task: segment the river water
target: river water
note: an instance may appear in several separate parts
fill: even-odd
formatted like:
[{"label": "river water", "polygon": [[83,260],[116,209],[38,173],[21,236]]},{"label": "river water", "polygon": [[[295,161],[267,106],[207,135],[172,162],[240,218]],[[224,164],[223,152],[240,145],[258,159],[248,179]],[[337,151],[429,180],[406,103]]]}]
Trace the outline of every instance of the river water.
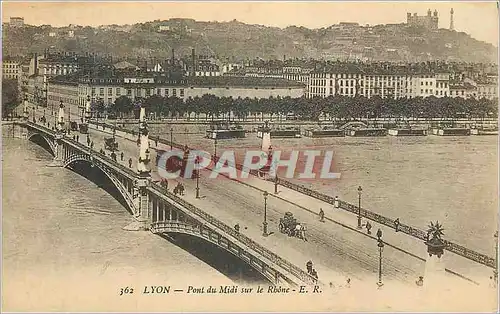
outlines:
[{"label": "river water", "polygon": [[[2,293],[4,310],[42,311],[59,310],[133,310],[130,305],[119,300],[119,288],[129,286],[141,290],[146,285],[163,285],[174,284],[181,289],[188,284],[203,282],[232,284],[231,280],[197,258],[166,240],[147,232],[123,231],[123,227],[132,222],[131,216],[117,200],[94,183],[74,172],[67,169],[47,167],[53,157],[41,147],[28,141],[3,137],[2,153],[2,196],[3,260]],[[166,307],[155,308],[160,311]]]}]

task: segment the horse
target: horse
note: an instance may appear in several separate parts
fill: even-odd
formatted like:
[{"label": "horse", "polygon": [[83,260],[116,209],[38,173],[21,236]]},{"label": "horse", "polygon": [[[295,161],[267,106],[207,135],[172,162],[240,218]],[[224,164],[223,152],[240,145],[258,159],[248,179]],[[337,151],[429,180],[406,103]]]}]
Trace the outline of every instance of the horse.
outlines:
[{"label": "horse", "polygon": [[306,227],[304,225],[298,224],[297,224],[294,231],[296,237],[297,237],[305,241],[307,241],[306,234]]}]

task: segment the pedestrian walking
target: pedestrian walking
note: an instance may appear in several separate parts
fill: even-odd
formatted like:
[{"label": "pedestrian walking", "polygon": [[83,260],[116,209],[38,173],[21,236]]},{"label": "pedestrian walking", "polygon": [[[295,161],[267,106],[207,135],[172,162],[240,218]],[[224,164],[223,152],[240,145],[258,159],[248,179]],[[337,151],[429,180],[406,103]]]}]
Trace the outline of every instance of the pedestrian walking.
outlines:
[{"label": "pedestrian walking", "polygon": [[238,223],[234,226],[235,231],[239,233],[240,227]]},{"label": "pedestrian walking", "polygon": [[367,221],[366,226],[367,234],[371,234],[371,230],[372,226],[369,221]]},{"label": "pedestrian walking", "polygon": [[158,145],[159,137],[158,135],[155,139],[155,145],[157,148]]},{"label": "pedestrian walking", "polygon": [[318,280],[318,274],[316,270],[314,269],[312,269],[312,271],[311,275],[317,280]]},{"label": "pedestrian walking", "polygon": [[419,286],[423,286],[423,276],[419,276],[419,278],[416,282],[416,285]]},{"label": "pedestrian walking", "polygon": [[339,208],[339,201],[338,196],[335,196],[334,203],[334,208]]},{"label": "pedestrian walking", "polygon": [[312,261],[310,260],[306,263],[306,267],[308,274],[311,274],[312,273],[313,265]]},{"label": "pedestrian walking", "polygon": [[394,222],[395,228],[395,232],[398,232],[399,230],[399,228],[400,222],[398,217]]},{"label": "pedestrian walking", "polygon": [[129,164],[129,168],[133,167],[132,166],[132,158],[129,158],[128,162]]},{"label": "pedestrian walking", "polygon": [[79,142],[79,135],[76,135],[76,141]]},{"label": "pedestrian walking", "polygon": [[319,215],[320,221],[323,222],[324,222],[324,212],[322,208],[320,208]]},{"label": "pedestrian walking", "polygon": [[121,152],[120,157],[121,157],[121,161],[125,160],[124,159],[124,154],[125,153]]}]

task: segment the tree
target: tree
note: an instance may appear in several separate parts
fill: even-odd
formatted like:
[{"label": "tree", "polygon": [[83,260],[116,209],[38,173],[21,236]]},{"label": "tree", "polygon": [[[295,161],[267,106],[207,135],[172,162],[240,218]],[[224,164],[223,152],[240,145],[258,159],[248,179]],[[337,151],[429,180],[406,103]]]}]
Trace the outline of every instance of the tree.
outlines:
[{"label": "tree", "polygon": [[122,114],[126,114],[130,113],[131,110],[132,112],[133,106],[132,102],[128,97],[124,96],[119,96],[112,105],[110,109],[116,114],[120,113],[120,117],[122,117]]},{"label": "tree", "polygon": [[2,80],[2,118],[5,118],[13,114],[15,110],[19,104],[19,94],[17,86],[17,81],[13,80]]},{"label": "tree", "polygon": [[104,114],[105,108],[104,101],[101,99],[97,99],[97,100],[91,103],[91,111],[95,112],[98,117],[102,116],[103,112]]}]

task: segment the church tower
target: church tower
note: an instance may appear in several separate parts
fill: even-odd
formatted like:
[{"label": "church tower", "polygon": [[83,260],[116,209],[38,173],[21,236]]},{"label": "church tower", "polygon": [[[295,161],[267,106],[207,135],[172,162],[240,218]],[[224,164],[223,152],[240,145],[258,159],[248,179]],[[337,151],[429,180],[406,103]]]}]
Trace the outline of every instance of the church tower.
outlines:
[{"label": "church tower", "polygon": [[453,16],[454,12],[453,8],[451,8],[450,13],[450,25],[449,29],[452,30],[454,30],[454,25]]}]

